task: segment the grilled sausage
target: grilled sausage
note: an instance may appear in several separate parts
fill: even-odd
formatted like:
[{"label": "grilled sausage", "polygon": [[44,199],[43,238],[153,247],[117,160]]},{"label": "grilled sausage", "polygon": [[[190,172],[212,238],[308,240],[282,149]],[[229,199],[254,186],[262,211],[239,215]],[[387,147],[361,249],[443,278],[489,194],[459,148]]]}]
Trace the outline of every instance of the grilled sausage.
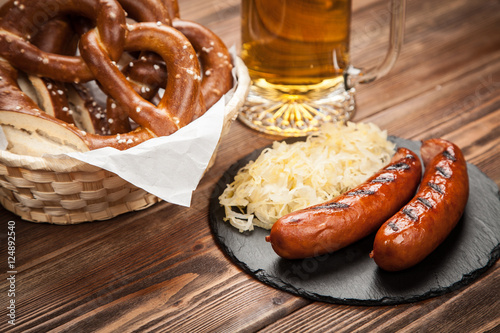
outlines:
[{"label": "grilled sausage", "polygon": [[441,139],[433,139],[423,142],[421,149],[421,154],[425,167],[425,172],[419,189],[415,197],[396,214],[383,224],[377,233],[374,241],[373,250],[370,255],[375,261],[378,266],[387,271],[399,271],[415,265],[424,259],[442,243],[456,225],[463,213],[468,199],[469,187],[466,162],[461,151],[456,145]]},{"label": "grilled sausage", "polygon": [[413,152],[405,148],[399,148],[389,164],[374,175],[364,183],[353,189],[327,202],[288,214],[280,218],[273,226],[270,233],[266,238],[278,255],[288,259],[296,259],[316,256],[335,251],[357,241],[374,232],[390,217],[412,198],[418,186],[422,172],[420,160]]}]

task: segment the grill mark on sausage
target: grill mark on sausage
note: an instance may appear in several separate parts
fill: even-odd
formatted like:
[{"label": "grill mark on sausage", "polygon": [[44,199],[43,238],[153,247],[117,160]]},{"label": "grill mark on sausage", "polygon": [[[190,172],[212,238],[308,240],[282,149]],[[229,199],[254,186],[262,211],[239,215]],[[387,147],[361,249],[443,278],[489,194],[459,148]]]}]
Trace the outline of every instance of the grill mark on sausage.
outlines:
[{"label": "grill mark on sausage", "polygon": [[400,230],[399,229],[394,222],[389,222],[388,225],[392,230],[396,232]]},{"label": "grill mark on sausage", "polygon": [[410,166],[406,163],[402,162],[398,162],[400,163],[397,163],[387,167],[386,170],[405,170],[410,169]]},{"label": "grill mark on sausage", "polygon": [[445,178],[447,178],[447,179],[451,177],[451,175],[449,171],[444,168],[440,167],[441,166],[436,166],[436,169],[439,173],[440,174]]},{"label": "grill mark on sausage", "polygon": [[418,197],[417,200],[422,203],[422,204],[428,208],[433,208],[433,203],[425,198],[421,197]]},{"label": "grill mark on sausage", "polygon": [[456,159],[454,155],[447,150],[445,150],[442,154],[445,158],[450,160],[454,162],[456,161]]},{"label": "grill mark on sausage", "polygon": [[352,191],[345,194],[351,196],[366,195],[372,195],[376,193],[375,191],[371,190],[354,190],[356,191]]},{"label": "grill mark on sausage", "polygon": [[427,185],[433,190],[441,194],[444,194],[443,189],[437,184],[430,182],[429,181]]},{"label": "grill mark on sausage", "polygon": [[383,174],[385,175],[381,175],[372,180],[371,183],[385,183],[392,182],[395,180],[395,176],[391,174]]},{"label": "grill mark on sausage", "polygon": [[418,220],[418,216],[410,209],[406,207],[401,211],[411,220],[414,221],[414,222]]},{"label": "grill mark on sausage", "polygon": [[414,156],[410,154],[408,154],[404,157],[411,160],[414,159]]},{"label": "grill mark on sausage", "polygon": [[328,203],[321,205],[310,208],[312,209],[345,209],[351,207],[347,204],[343,203],[334,202],[332,203]]}]

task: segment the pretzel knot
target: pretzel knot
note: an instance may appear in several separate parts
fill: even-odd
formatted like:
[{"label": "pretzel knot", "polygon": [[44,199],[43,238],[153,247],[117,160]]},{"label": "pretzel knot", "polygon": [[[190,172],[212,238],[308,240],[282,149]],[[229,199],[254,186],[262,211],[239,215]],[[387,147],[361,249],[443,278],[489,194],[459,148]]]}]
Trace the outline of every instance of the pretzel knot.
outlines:
[{"label": "pretzel knot", "polygon": [[67,56],[45,52],[29,42],[40,30],[45,23],[58,16],[71,14],[85,17],[95,22],[99,34],[105,48],[113,60],[117,61],[121,57],[126,33],[126,20],[125,13],[119,3],[114,0],[94,0],[76,1],[58,0],[36,1],[17,1],[8,2],[2,9],[0,23],[0,56],[6,59],[14,66],[23,71],[65,82],[83,82],[92,80],[93,76],[81,57],[75,56]]},{"label": "pretzel knot", "polygon": [[[200,116],[232,87],[231,65],[227,49],[221,40],[209,30],[195,23],[181,20],[175,0],[58,0],[32,1],[12,0],[0,9],[0,122],[7,136],[18,142],[27,136],[33,141],[34,136],[39,142],[36,147],[45,146],[42,150],[53,153],[62,150],[86,150],[109,146],[119,149],[125,149],[154,137],[170,135]],[[107,100],[104,112],[88,92],[85,83],[95,81]],[[77,25],[74,18],[83,18]]]},{"label": "pretzel knot", "polygon": [[169,74],[164,95],[157,106],[143,99],[133,88],[106,52],[96,30],[91,31],[82,37],[80,51],[91,71],[102,86],[103,91],[113,98],[129,115],[136,123],[149,130],[154,136],[169,135],[190,122],[196,112],[205,107],[200,104],[201,82],[200,69],[196,54],[186,37],[177,30],[170,27],[151,23],[138,23],[131,26],[125,42],[125,51],[137,51],[141,50],[152,51],[161,56],[165,62]]}]

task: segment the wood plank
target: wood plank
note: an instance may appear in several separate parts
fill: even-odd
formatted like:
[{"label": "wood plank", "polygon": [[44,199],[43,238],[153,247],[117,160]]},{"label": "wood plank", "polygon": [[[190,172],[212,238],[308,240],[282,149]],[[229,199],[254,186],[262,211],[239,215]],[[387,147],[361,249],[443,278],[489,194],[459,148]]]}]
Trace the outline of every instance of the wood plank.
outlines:
[{"label": "wood plank", "polygon": [[500,300],[498,296],[500,292],[499,276],[500,264],[496,263],[484,276],[468,288],[464,288],[446,295],[415,303],[404,304],[395,306],[374,307],[341,306],[322,303],[313,303],[298,310],[293,315],[282,319],[260,331],[261,333],[268,332],[368,332],[472,332],[483,332],[500,328]]},{"label": "wood plank", "polygon": [[[396,136],[405,133],[405,137],[410,138],[416,137],[420,138],[424,137],[417,128],[421,128],[422,124],[427,124],[426,132],[433,136],[445,133],[477,119],[499,108],[500,102],[498,95],[500,88],[500,51],[490,64],[473,68],[456,79],[445,82],[415,97],[406,100],[393,107],[387,109],[364,119],[375,122]],[[439,130],[434,128],[438,126]]]},{"label": "wood plank", "polygon": [[[500,185],[498,163],[493,163],[499,155],[500,126],[498,126],[500,105],[500,62],[497,61],[481,68],[477,68],[466,75],[442,85],[439,89],[430,90],[424,94],[400,104],[374,116],[366,118],[365,121],[371,121],[388,130],[389,134],[417,140],[421,140],[433,137],[443,137],[457,143],[463,150],[468,161],[477,165]],[[423,131],[417,130],[425,124],[427,129]],[[464,136],[465,131],[468,135]]]},{"label": "wood plank", "polygon": [[[448,0],[439,2],[428,2],[410,1],[408,7],[405,40],[401,54],[393,70],[385,77],[373,83],[359,86],[358,91],[358,109],[355,120],[361,120],[387,109],[393,105],[402,103],[417,96],[424,95],[430,90],[437,88],[491,62],[491,57],[498,58],[500,51],[500,29],[497,23],[500,18],[500,4],[495,1],[474,2],[463,0],[458,1]],[[353,56],[353,64],[362,63],[356,66],[374,66],[372,54],[368,52]],[[384,44],[381,38],[386,36],[381,33],[374,44],[380,48]],[[429,11],[433,13],[433,19],[428,21],[425,17]],[[379,58],[383,55],[384,49],[380,49],[375,55]]]},{"label": "wood plank", "polygon": [[[467,161],[475,165],[489,177],[500,187],[500,163],[497,162],[500,160],[500,129],[498,124],[500,123],[500,107],[497,111],[493,112],[482,118],[467,124],[463,127],[444,136],[445,138],[454,142],[463,147],[463,151]],[[463,135],[467,132],[467,136]]]}]

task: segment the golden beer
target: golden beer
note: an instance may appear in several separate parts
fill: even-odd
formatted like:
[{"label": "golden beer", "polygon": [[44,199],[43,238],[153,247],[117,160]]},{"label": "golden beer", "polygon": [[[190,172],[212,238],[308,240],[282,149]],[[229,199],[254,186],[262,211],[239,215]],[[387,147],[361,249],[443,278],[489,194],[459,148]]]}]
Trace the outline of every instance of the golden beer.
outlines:
[{"label": "golden beer", "polygon": [[242,0],[242,57],[249,70],[250,75],[253,80],[264,80],[271,84],[286,85],[313,85],[321,83],[324,79],[332,79],[342,74],[349,62],[349,36],[351,12],[351,0]]},{"label": "golden beer", "polygon": [[242,0],[242,47],[241,56],[248,68],[252,83],[247,101],[240,114],[240,119],[249,126],[263,132],[288,136],[302,136],[318,129],[321,123],[348,119],[349,114],[354,108],[353,91],[345,90],[343,75],[349,63],[349,47],[351,8],[351,0]]},{"label": "golden beer", "polygon": [[246,102],[239,114],[239,119],[248,126],[262,132],[286,136],[304,136],[318,130],[321,124],[329,122],[343,122],[352,118],[355,110],[355,86],[359,83],[369,83],[387,74],[394,64],[400,52],[404,34],[406,0],[388,0],[388,11],[391,15],[389,43],[386,57],[379,65],[366,71],[354,68],[350,63],[349,50],[351,11],[351,0],[242,0],[242,40],[241,57],[248,68],[252,82]]}]

